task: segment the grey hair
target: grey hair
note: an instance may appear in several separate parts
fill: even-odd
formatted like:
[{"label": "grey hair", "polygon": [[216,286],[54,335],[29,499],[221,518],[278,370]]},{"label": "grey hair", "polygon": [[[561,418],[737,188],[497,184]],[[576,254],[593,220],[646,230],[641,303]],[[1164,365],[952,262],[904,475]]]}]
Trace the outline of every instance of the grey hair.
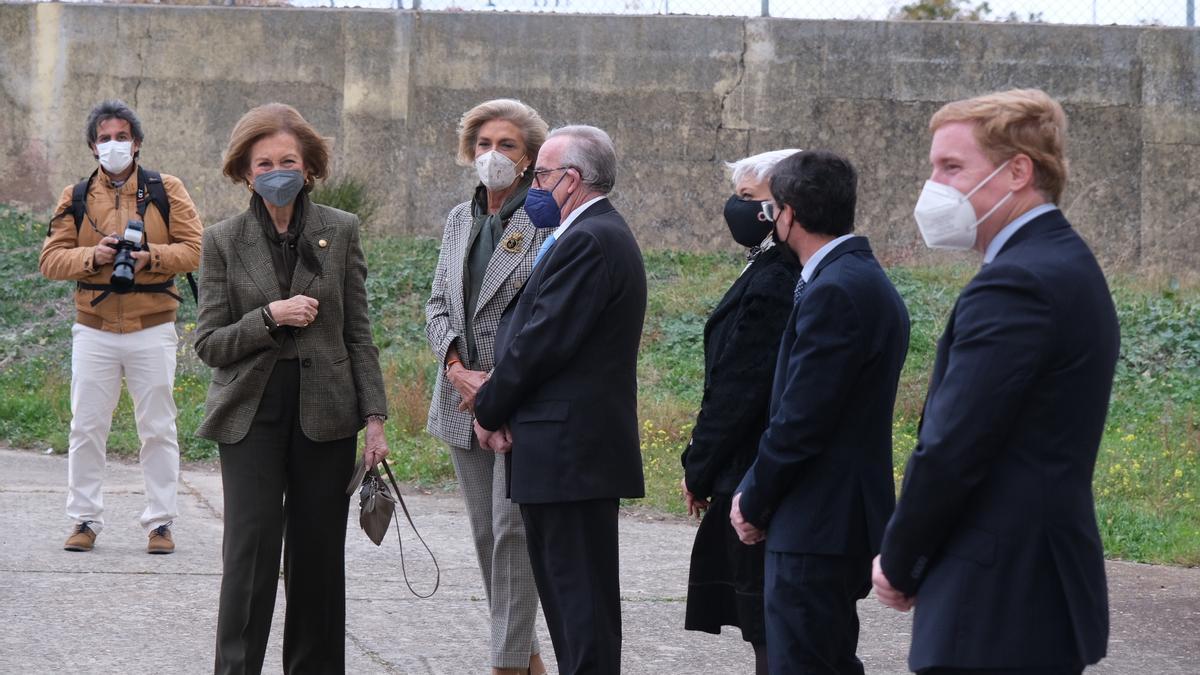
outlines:
[{"label": "grey hair", "polygon": [[783,149],[769,151],[750,156],[733,162],[726,162],[726,167],[731,171],[731,180],[735,186],[752,173],[758,181],[766,180],[770,173],[779,162],[795,153],[800,152],[800,149]]},{"label": "grey hair", "polygon": [[615,150],[612,140],[606,132],[596,127],[585,125],[572,125],[554,129],[547,137],[565,136],[571,138],[562,155],[562,165],[576,168],[580,172],[583,183],[598,192],[605,194],[610,193],[615,185],[616,175],[616,161]]},{"label": "grey hair", "polygon": [[139,119],[134,111],[120,99],[112,99],[103,101],[92,108],[87,118],[85,136],[89,146],[94,146],[97,138],[97,129],[99,124],[109,119],[122,119],[129,123],[133,139],[140,144],[144,138],[142,127]]}]

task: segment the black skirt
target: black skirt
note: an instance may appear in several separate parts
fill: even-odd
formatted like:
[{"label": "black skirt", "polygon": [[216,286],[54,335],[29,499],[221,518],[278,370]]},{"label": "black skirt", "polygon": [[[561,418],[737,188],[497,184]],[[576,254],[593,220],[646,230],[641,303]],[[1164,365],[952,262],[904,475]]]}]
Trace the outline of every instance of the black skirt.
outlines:
[{"label": "black skirt", "polygon": [[758,645],[765,644],[763,592],[765,543],[748,546],[741,543],[729,520],[732,495],[714,495],[698,529],[691,557],[685,620],[685,629],[720,634],[722,626],[735,626],[741,629],[743,640]]}]

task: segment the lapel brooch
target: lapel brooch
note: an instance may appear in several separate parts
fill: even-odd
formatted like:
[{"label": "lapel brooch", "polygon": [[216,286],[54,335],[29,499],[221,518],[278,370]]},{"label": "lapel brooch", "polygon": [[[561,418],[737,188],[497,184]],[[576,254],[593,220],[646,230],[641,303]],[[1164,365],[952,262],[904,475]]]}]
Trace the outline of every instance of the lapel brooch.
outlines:
[{"label": "lapel brooch", "polygon": [[520,251],[524,233],[517,231],[510,234],[503,242],[503,248],[509,252],[516,252]]}]

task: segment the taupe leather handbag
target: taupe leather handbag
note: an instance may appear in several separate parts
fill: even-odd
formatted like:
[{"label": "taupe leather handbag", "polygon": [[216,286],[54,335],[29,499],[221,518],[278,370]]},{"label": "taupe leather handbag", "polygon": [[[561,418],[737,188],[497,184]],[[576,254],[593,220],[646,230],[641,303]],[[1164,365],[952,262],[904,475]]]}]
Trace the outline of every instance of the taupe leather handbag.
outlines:
[{"label": "taupe leather handbag", "polygon": [[402,497],[397,483],[386,460],[381,461],[391,486],[381,478],[376,466],[368,467],[363,460],[359,460],[346,494],[351,495],[358,490],[360,501],[360,525],[371,541],[377,546],[381,545],[395,512],[395,504],[399,504],[414,533],[430,556],[436,571],[434,587],[427,595],[416,592],[409,581],[404,556],[403,544],[397,519],[396,528],[400,549],[403,576],[410,591],[419,598],[430,598],[440,586],[440,568],[431,550],[417,529]]}]

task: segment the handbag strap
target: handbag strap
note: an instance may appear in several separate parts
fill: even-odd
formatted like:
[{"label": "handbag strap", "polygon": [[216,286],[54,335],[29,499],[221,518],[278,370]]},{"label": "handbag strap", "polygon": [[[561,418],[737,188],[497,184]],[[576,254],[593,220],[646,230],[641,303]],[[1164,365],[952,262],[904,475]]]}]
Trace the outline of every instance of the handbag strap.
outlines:
[{"label": "handbag strap", "polygon": [[395,478],[386,459],[381,461],[392,487],[398,502],[415,535],[424,547],[432,560],[435,568],[435,584],[433,590],[428,595],[423,595],[415,591],[408,577],[405,561],[403,543],[400,533],[398,519],[393,519],[396,525],[397,535],[400,546],[403,578],[411,593],[420,599],[426,599],[435,594],[440,585],[440,568],[432,551],[419,532],[404,501]]}]

